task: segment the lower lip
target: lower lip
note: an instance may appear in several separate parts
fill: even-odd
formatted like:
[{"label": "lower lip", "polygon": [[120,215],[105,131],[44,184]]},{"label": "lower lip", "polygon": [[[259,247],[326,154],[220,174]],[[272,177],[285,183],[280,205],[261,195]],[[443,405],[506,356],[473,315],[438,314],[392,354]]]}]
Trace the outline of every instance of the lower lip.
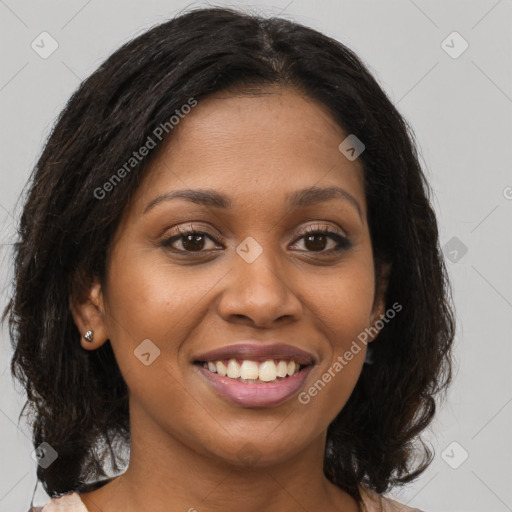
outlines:
[{"label": "lower lip", "polygon": [[271,407],[279,405],[289,399],[296,394],[303,384],[312,366],[307,366],[298,373],[278,381],[267,383],[245,383],[211,372],[202,366],[198,367],[200,372],[221,396],[238,405],[245,407]]}]

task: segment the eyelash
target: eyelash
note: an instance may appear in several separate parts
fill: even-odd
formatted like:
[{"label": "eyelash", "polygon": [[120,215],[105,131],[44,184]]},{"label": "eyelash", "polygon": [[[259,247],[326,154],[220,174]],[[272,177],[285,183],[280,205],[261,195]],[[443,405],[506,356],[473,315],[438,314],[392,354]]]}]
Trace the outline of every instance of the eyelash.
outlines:
[{"label": "eyelash", "polygon": [[[295,240],[294,245],[297,241],[313,235],[324,235],[336,241],[337,243],[336,247],[328,250],[314,251],[301,251],[299,252],[317,253],[323,255],[331,255],[351,248],[353,244],[348,237],[340,234],[327,226],[321,228],[309,226],[300,233],[299,237]],[[163,247],[177,253],[194,254],[199,254],[208,252],[204,250],[194,251],[190,251],[172,248],[171,245],[175,242],[186,236],[193,235],[202,235],[207,237],[217,244],[221,242],[213,235],[206,231],[201,231],[194,228],[193,225],[189,225],[188,229],[184,229],[179,226],[175,229],[179,234],[164,239],[160,244]]]}]

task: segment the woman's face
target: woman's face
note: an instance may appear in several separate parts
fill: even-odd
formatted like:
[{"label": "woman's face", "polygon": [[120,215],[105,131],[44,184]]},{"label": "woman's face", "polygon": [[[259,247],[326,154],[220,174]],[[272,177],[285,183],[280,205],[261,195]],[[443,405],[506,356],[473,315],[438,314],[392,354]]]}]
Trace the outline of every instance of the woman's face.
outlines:
[{"label": "woman's face", "polygon": [[[337,148],[348,135],[340,129],[323,106],[289,89],[275,88],[256,95],[217,95],[201,101],[173,130],[173,137],[154,161],[118,229],[109,257],[106,280],[100,294],[102,321],[130,393],[131,420],[147,432],[159,432],[198,453],[233,463],[269,464],[289,459],[317,442],[323,445],[326,428],[346,403],[359,377],[365,356],[365,345],[348,361],[345,355],[359,335],[384,311],[380,301],[374,301],[375,281],[371,242],[368,229],[362,167],[358,159],[350,161]],[[340,190],[329,194],[319,192],[332,186]],[[334,363],[343,359],[342,370]]]}]

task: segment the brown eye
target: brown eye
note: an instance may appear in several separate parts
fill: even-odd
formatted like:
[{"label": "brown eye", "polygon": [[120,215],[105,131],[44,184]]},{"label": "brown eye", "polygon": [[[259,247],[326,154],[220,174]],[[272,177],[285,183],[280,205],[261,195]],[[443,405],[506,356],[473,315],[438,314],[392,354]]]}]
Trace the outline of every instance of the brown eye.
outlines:
[{"label": "brown eye", "polygon": [[307,249],[314,251],[320,251],[324,250],[326,245],[327,245],[328,239],[324,234],[318,233],[319,234],[309,235],[304,238],[304,243]]},{"label": "brown eye", "polygon": [[327,227],[321,229],[309,227],[302,236],[298,238],[296,242],[301,241],[303,242],[305,248],[305,252],[317,252],[323,254],[330,254],[342,250],[346,250],[352,247],[352,242],[347,237],[336,232]]},{"label": "brown eye", "polygon": [[[177,252],[206,252],[206,250],[213,249],[218,246],[218,241],[211,235],[205,232],[200,231],[190,226],[189,229],[183,229],[177,226],[176,230],[180,234],[169,237],[162,241],[160,245],[164,247],[169,248]],[[207,242],[209,239],[214,245],[211,247],[207,247]]]},{"label": "brown eye", "polygon": [[205,242],[204,238],[205,238],[203,234],[196,234],[192,235],[188,235],[180,237],[182,240],[182,246],[188,251],[199,251],[204,248]]}]

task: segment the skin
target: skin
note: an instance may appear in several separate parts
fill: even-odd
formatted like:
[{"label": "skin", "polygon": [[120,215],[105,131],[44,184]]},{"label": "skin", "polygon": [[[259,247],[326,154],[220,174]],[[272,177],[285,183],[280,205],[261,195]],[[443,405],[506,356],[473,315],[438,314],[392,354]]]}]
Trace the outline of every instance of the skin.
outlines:
[{"label": "skin", "polygon": [[[109,339],[128,388],[132,437],[130,465],[124,474],[98,490],[81,495],[90,512],[173,511],[294,511],[299,510],[358,511],[356,500],[327,480],[322,470],[327,427],[346,403],[360,375],[366,351],[365,347],[305,406],[295,396],[279,406],[247,409],[221,398],[190,362],[199,354],[248,339],[289,343],[313,354],[317,362],[300,391],[306,390],[326,372],[365,328],[373,324],[384,311],[383,293],[376,294],[373,255],[367,219],[362,166],[358,160],[350,162],[337,148],[347,136],[322,105],[290,88],[271,88],[255,94],[222,93],[203,100],[174,129],[173,136],[157,156],[124,214],[109,253],[105,283],[94,282],[84,303],[72,303],[73,317],[81,333],[94,329],[94,343],[82,342],[83,349],[95,350]],[[144,213],[148,204],[161,194],[184,188],[212,189],[231,198],[233,210],[195,204],[183,199],[163,200]],[[361,208],[340,196],[301,208],[290,208],[284,199],[288,193],[311,186],[341,186]],[[206,231],[220,240],[205,239],[200,253],[191,251],[182,238],[169,247],[161,247],[162,240],[178,234],[176,225],[186,230],[191,222],[197,231]],[[351,248],[328,255],[322,253],[337,245],[336,239],[318,237],[308,243],[301,229],[326,227],[353,242]],[[150,339],[162,353],[147,367],[132,353],[144,339]],[[253,263],[247,263],[234,249],[250,235],[264,251]]]}]

